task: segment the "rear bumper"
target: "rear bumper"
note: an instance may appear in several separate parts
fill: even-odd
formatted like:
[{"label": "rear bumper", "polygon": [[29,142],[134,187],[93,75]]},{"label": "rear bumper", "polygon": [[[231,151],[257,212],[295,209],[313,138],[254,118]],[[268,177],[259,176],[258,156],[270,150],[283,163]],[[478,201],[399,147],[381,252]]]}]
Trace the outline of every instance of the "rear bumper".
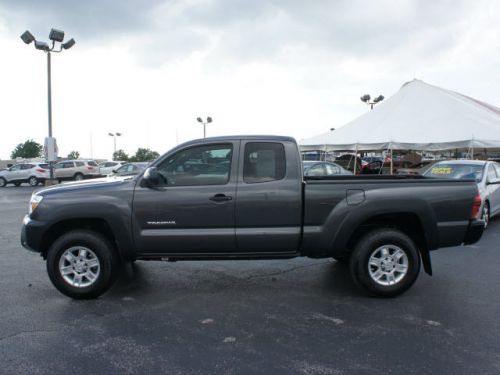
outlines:
[{"label": "rear bumper", "polygon": [[472,221],[471,221],[467,229],[464,241],[464,244],[467,245],[475,243],[481,238],[484,231],[484,221],[482,220],[474,220]]}]

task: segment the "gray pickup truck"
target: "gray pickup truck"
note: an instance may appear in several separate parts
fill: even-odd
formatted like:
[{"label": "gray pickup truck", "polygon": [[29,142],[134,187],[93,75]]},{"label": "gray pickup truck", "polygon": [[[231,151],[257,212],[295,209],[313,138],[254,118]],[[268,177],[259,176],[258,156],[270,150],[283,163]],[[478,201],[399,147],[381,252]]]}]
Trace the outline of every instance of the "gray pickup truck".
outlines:
[{"label": "gray pickup truck", "polygon": [[372,294],[383,296],[395,296],[407,290],[417,279],[421,265],[428,274],[432,274],[430,252],[439,248],[473,243],[479,240],[485,224],[479,219],[481,202],[475,181],[455,180],[400,176],[369,176],[303,177],[302,165],[296,141],[288,137],[266,136],[236,136],[201,139],[182,144],[154,161],[142,174],[132,177],[103,179],[45,188],[33,193],[30,203],[30,211],[23,221],[21,240],[23,247],[40,253],[46,261],[49,277],[58,291],[73,298],[96,298],[111,287],[122,262],[141,260],[163,260],[282,259],[303,256],[314,258],[333,258],[349,266],[354,282]]}]

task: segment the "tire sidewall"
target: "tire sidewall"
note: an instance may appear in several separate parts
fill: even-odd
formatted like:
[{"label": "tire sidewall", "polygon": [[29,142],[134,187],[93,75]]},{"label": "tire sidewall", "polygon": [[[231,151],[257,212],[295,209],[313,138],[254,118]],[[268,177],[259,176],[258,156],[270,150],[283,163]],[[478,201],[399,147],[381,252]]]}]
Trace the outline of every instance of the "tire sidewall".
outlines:
[{"label": "tire sidewall", "polygon": [[[407,235],[397,230],[385,229],[372,232],[362,238],[358,243],[351,257],[350,267],[352,275],[356,282],[362,286],[368,291],[374,294],[385,297],[392,297],[401,294],[413,285],[419,275],[420,269],[420,255],[417,248],[411,239]],[[408,270],[405,276],[396,285],[385,286],[377,283],[369,274],[369,260],[373,252],[378,248],[385,245],[394,245],[399,247],[406,255],[408,259]]]},{"label": "tire sidewall", "polygon": [[[86,299],[95,298],[104,293],[111,285],[114,280],[117,268],[117,257],[108,241],[103,237],[96,233],[89,231],[72,231],[62,236],[53,243],[48,252],[47,257],[47,271],[51,281],[56,288],[62,293],[70,297],[77,299]],[[92,250],[97,257],[100,263],[100,272],[96,281],[90,286],[81,288],[75,287],[66,282],[59,271],[59,262],[62,255],[66,250],[75,246],[84,246]]]},{"label": "tire sidewall", "polygon": [[74,177],[75,181],[80,181],[84,179],[84,178],[83,174],[79,173],[76,173]]},{"label": "tire sidewall", "polygon": [[[37,177],[31,176],[33,177],[30,177],[28,182],[30,186],[34,187],[38,185],[39,183],[39,181]],[[34,184],[33,182],[34,180]]]},{"label": "tire sidewall", "polygon": [[5,178],[1,177],[0,178],[0,187],[5,187],[7,184],[7,182]]},{"label": "tire sidewall", "polygon": [[490,218],[489,202],[486,201],[483,207],[482,212],[482,218],[485,222],[485,229],[487,229],[489,225]]}]

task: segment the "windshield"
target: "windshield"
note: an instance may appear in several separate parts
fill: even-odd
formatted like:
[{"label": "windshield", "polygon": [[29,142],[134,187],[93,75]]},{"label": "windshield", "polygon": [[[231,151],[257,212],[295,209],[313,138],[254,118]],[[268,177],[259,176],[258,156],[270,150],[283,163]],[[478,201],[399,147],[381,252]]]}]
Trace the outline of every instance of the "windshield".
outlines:
[{"label": "windshield", "polygon": [[470,179],[474,179],[479,183],[482,179],[483,175],[484,165],[480,164],[455,164],[437,163],[424,173],[424,176],[440,178]]}]

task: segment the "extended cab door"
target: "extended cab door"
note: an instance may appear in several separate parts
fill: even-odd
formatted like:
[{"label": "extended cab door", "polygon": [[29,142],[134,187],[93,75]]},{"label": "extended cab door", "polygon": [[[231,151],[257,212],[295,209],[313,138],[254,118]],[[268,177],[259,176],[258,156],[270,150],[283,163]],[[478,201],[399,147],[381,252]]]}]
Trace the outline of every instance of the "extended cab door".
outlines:
[{"label": "extended cab door", "polygon": [[241,144],[239,167],[238,189],[236,204],[236,233],[238,252],[266,253],[297,252],[301,234],[302,202],[302,172],[297,145],[293,142],[279,142],[252,140],[243,140]]},{"label": "extended cab door", "polygon": [[134,234],[139,253],[144,254],[197,254],[234,252],[236,248],[235,237],[235,208],[237,169],[237,160],[239,149],[239,141],[224,141],[226,142],[196,144],[169,154],[156,165],[161,181],[160,185],[152,188],[144,187],[139,180],[134,194],[133,211]]}]

